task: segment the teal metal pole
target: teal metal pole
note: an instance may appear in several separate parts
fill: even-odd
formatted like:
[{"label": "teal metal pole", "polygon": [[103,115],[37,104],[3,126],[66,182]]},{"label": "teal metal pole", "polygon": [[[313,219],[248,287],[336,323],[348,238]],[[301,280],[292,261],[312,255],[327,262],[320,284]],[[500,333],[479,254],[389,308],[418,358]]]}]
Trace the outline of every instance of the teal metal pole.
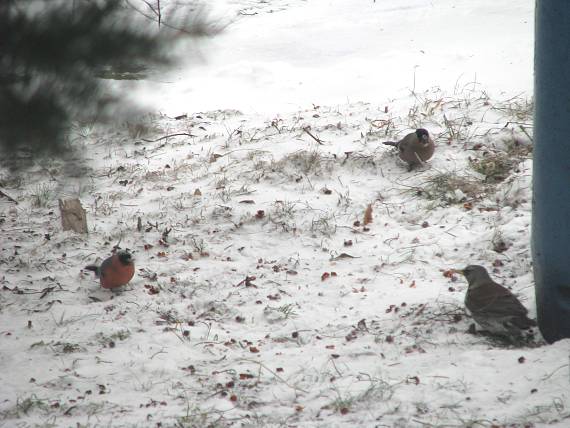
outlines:
[{"label": "teal metal pole", "polygon": [[570,337],[570,0],[537,0],[535,15],[535,88],[533,180],[532,248],[538,323],[542,334],[547,341],[551,342]]}]

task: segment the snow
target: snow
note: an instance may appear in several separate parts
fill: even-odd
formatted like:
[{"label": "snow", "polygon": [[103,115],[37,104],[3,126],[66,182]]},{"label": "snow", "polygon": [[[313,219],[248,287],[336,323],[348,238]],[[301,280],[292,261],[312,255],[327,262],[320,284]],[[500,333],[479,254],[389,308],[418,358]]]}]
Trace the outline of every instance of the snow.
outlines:
[{"label": "snow", "polygon": [[[204,63],[172,71],[161,85],[154,79],[137,98],[154,101],[155,113],[119,128],[78,127],[73,144],[85,154],[83,178],[72,177],[61,159],[41,163],[21,180],[2,174],[2,189],[19,203],[0,199],[0,350],[0,426],[368,427],[463,426],[568,426],[569,339],[547,346],[537,333],[527,344],[507,344],[467,331],[471,322],[464,309],[465,280],[447,272],[471,264],[483,264],[496,281],[510,287],[535,317],[529,236],[531,212],[532,62],[533,1],[292,1],[228,1],[224,10],[244,12],[223,34],[201,45]],[[138,270],[133,281],[119,292],[104,291],[84,266],[108,256],[115,245],[133,250]],[[383,141],[397,139],[419,126],[427,127],[437,143],[436,154],[428,164],[410,173]],[[61,231],[57,201],[59,197],[80,197],[88,216],[89,236]],[[474,169],[490,159],[494,169],[506,158],[514,161],[496,181]],[[363,225],[366,207],[372,206],[373,223]]]},{"label": "snow", "polygon": [[149,84],[143,100],[165,113],[176,113],[231,108],[244,112],[275,113],[302,109],[314,103],[334,105],[357,101],[380,103],[407,95],[411,88],[426,89],[436,86],[448,92],[459,86],[478,81],[487,92],[496,94],[528,91],[532,86],[533,2],[529,1],[451,0],[430,1],[424,0],[388,1],[354,0],[349,2],[340,0],[291,0],[276,2],[232,2],[220,11],[212,12],[212,17],[223,23],[237,11],[252,15],[243,15],[221,35],[198,46],[198,52],[188,47],[188,60],[192,66],[159,75]]}]

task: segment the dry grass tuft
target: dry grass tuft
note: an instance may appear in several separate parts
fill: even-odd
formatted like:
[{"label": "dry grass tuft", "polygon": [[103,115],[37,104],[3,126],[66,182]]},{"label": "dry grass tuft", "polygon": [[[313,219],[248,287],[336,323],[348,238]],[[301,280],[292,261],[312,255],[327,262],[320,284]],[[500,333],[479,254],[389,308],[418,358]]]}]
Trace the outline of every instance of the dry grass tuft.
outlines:
[{"label": "dry grass tuft", "polygon": [[55,186],[51,184],[42,183],[37,185],[30,195],[31,199],[31,203],[34,208],[44,208],[49,206],[49,204],[55,200]]},{"label": "dry grass tuft", "polygon": [[444,206],[469,200],[481,198],[486,192],[487,188],[485,184],[479,180],[473,177],[465,176],[460,175],[454,172],[441,172],[431,177],[425,181],[425,186],[416,189],[418,194],[425,197],[429,200],[438,201]]},{"label": "dry grass tuft", "polygon": [[306,176],[324,176],[330,174],[334,167],[335,160],[322,154],[317,150],[312,150],[308,151],[304,150],[301,150],[288,154],[278,161],[272,163],[271,170],[275,172],[284,172],[288,171],[294,175],[300,173]]},{"label": "dry grass tuft", "polygon": [[518,163],[516,159],[511,158],[508,154],[502,152],[492,153],[488,152],[481,159],[470,159],[470,166],[477,172],[485,176],[485,181],[489,183],[498,183],[505,180]]},{"label": "dry grass tuft", "polygon": [[517,121],[532,122],[534,107],[534,101],[520,96],[517,96],[510,99],[500,102],[493,103],[492,108],[504,114],[505,116]]},{"label": "dry grass tuft", "polygon": [[520,162],[530,158],[533,149],[532,145],[521,143],[518,139],[514,139],[505,143],[505,150],[495,151],[487,151],[483,152],[483,157],[474,159],[470,159],[470,166],[477,172],[485,176],[486,183],[499,183],[504,181],[513,171],[517,172],[517,168]]}]

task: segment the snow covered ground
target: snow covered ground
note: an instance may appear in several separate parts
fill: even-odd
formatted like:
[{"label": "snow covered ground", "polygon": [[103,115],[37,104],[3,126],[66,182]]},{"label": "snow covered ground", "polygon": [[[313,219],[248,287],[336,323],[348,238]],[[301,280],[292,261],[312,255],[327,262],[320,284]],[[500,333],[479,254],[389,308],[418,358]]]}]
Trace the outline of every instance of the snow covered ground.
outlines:
[{"label": "snow covered ground", "polygon": [[153,108],[171,114],[229,108],[264,114],[272,114],[303,109],[314,103],[333,106],[362,101],[380,104],[408,95],[410,90],[438,87],[448,92],[473,82],[491,94],[532,92],[533,1],[459,0],[309,0],[279,0],[275,1],[243,0],[229,0],[213,10],[210,16],[222,24],[238,16],[223,34],[209,41],[187,47],[187,63],[167,74],[160,74],[146,84],[143,99]]},{"label": "snow covered ground", "polygon": [[[228,10],[243,11],[236,23],[203,47],[204,63],[170,72],[171,83],[147,83],[158,90],[137,95],[155,105],[155,114],[116,129],[78,128],[74,143],[85,153],[83,177],[71,177],[62,160],[43,161],[21,181],[2,173],[2,189],[18,201],[17,205],[0,198],[0,426],[274,427],[567,426],[570,418],[569,340],[546,346],[538,334],[525,345],[511,346],[467,331],[471,322],[463,307],[466,282],[448,271],[469,264],[484,264],[498,282],[510,287],[535,317],[529,238],[532,161],[532,1],[323,1],[227,1]],[[114,245],[134,251],[138,273],[121,292],[104,291],[82,267],[110,254]],[[438,148],[430,164],[411,173],[381,141],[399,138],[419,126],[430,129]],[[61,231],[57,201],[59,197],[80,197],[88,212],[89,236]],[[372,223],[364,224],[367,207],[372,209]]]}]

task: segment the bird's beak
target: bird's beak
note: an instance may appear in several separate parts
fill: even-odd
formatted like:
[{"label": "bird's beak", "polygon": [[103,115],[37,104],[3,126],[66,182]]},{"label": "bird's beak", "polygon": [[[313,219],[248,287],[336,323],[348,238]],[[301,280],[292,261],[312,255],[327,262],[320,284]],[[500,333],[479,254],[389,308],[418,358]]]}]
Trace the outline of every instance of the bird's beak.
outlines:
[{"label": "bird's beak", "polygon": [[464,270],[462,269],[450,269],[451,272],[459,274],[464,275]]}]

